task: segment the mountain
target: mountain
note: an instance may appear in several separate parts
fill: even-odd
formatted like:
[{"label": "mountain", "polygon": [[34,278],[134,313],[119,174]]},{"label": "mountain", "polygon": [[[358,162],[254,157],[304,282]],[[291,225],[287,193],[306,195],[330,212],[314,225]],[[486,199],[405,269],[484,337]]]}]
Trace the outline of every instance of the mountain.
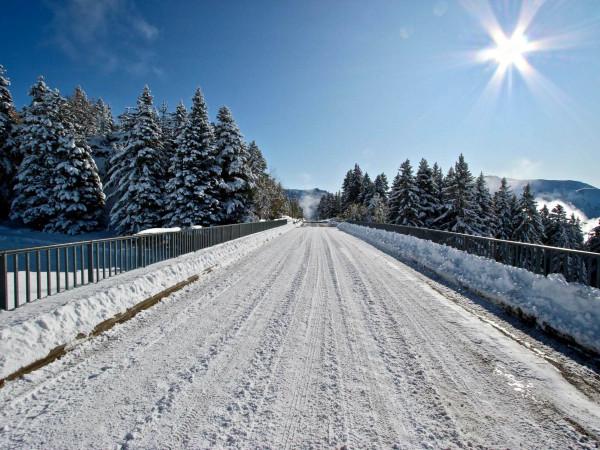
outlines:
[{"label": "mountain", "polygon": [[[536,198],[548,202],[559,201],[568,204],[582,212],[588,218],[600,217],[600,189],[588,184],[582,182],[570,180],[551,180],[535,179],[529,180],[507,179],[508,183],[516,194],[520,195],[525,185],[529,183]],[[500,185],[500,177],[494,176],[486,176],[486,181],[491,191],[495,193]]]},{"label": "mountain", "polygon": [[329,192],[316,188],[305,190],[297,189],[285,189],[286,196],[293,200],[297,200],[302,208],[305,218],[310,219],[314,218],[314,215],[321,198]]}]

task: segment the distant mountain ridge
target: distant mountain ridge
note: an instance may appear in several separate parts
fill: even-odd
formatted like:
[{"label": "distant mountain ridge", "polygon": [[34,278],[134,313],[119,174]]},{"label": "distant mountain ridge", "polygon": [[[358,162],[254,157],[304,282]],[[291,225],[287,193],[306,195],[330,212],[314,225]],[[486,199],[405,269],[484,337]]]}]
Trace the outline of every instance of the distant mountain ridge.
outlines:
[{"label": "distant mountain ridge", "polygon": [[[540,198],[547,202],[559,200],[565,203],[569,203],[582,212],[589,218],[600,217],[600,190],[594,186],[579,181],[569,180],[548,180],[540,179],[524,180],[507,178],[508,183],[516,194],[520,195],[525,185],[529,183],[532,190],[536,198]],[[491,191],[494,192],[498,190],[501,178],[497,176],[486,176],[485,179]]]}]

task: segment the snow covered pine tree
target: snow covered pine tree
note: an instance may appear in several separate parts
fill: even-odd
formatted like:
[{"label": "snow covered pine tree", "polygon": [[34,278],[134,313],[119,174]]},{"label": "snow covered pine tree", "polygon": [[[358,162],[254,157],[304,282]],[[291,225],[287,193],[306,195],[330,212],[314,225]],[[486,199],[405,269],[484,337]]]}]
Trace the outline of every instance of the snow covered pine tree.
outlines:
[{"label": "snow covered pine tree", "polygon": [[127,137],[125,143],[112,160],[116,166],[111,168],[109,183],[115,188],[112,194],[116,200],[110,212],[110,225],[120,234],[134,233],[144,229],[162,226],[164,203],[163,193],[166,163],[163,159],[163,151],[161,139],[161,132],[150,91],[146,85],[137,102],[137,107],[131,118],[131,128],[127,133]]},{"label": "snow covered pine tree", "polygon": [[26,108],[22,127],[19,136],[20,151],[24,157],[16,177],[15,198],[12,204],[11,217],[35,228],[46,231],[76,234],[97,228],[104,203],[104,196],[95,163],[86,144],[76,142],[74,130],[68,120],[66,101],[56,90],[50,90],[41,77],[31,90],[32,104]]},{"label": "snow covered pine tree", "polygon": [[4,67],[0,64],[0,219],[6,218],[9,213],[14,177],[21,159],[15,143],[17,115],[9,88],[10,82],[6,76]]},{"label": "snow covered pine tree", "polygon": [[220,208],[218,219],[221,224],[243,222],[248,218],[251,211],[252,189],[254,182],[252,172],[248,162],[248,153],[239,129],[227,107],[221,107],[218,112],[215,132],[217,161],[221,168],[221,179],[219,196]]},{"label": "snow covered pine tree", "polygon": [[219,203],[217,198],[220,178],[220,168],[217,162],[213,131],[209,121],[207,107],[201,90],[197,89],[193,97],[191,110],[188,116],[181,139],[177,142],[171,168],[173,174],[167,185],[167,189],[169,200],[167,220],[170,226],[210,225],[218,220],[218,209]]}]

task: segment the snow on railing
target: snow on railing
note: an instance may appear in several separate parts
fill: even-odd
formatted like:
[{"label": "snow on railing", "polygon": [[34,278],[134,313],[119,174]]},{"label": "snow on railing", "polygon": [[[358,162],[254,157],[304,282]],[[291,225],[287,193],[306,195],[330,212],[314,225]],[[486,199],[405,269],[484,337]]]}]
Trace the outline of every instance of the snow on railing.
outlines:
[{"label": "snow on railing", "polygon": [[163,229],[137,235],[28,248],[0,251],[0,310],[12,310],[32,301],[104,279],[131,270],[235,239],[286,224],[286,220],[269,221],[207,227],[193,227],[185,229]]},{"label": "snow on railing", "polygon": [[491,259],[504,264],[525,269],[532,272],[546,276],[553,273],[562,274],[568,282],[577,282],[600,289],[600,254],[596,253],[577,250],[484,237],[431,229],[382,223],[347,221],[349,223],[403,234],[445,245],[473,254]]}]

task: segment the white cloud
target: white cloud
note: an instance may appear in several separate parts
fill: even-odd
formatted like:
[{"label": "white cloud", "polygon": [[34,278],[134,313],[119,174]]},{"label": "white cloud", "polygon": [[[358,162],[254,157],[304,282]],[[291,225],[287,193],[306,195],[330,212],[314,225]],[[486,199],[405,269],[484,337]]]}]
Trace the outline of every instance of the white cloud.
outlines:
[{"label": "white cloud", "polygon": [[539,174],[542,166],[541,162],[531,160],[527,158],[522,158],[517,160],[515,164],[509,170],[505,172],[508,178],[525,179],[531,179],[536,178],[537,174]]},{"label": "white cloud", "polygon": [[434,6],[433,10],[433,14],[438,17],[442,17],[443,16],[447,13],[448,9],[448,4],[446,1],[442,0],[443,1],[438,1]]},{"label": "white cloud", "polygon": [[157,73],[162,71],[156,63],[156,56],[151,47],[152,42],[159,36],[159,30],[142,16],[131,0],[47,0],[46,4],[52,14],[49,30],[49,43],[56,46],[72,59],[78,62],[96,66],[107,72],[122,70],[135,74]]},{"label": "white cloud", "polygon": [[570,217],[572,213],[582,221],[582,227],[584,234],[587,238],[587,234],[598,224],[600,217],[596,218],[589,218],[580,210],[570,203],[555,199],[553,200],[546,200],[542,198],[536,198],[536,202],[538,203],[538,208],[542,208],[545,204],[549,210],[550,210],[559,204],[564,208],[568,217]]},{"label": "white cloud", "polygon": [[409,28],[405,27],[401,27],[399,31],[399,35],[401,39],[405,40],[409,39],[412,34],[412,30]]}]

